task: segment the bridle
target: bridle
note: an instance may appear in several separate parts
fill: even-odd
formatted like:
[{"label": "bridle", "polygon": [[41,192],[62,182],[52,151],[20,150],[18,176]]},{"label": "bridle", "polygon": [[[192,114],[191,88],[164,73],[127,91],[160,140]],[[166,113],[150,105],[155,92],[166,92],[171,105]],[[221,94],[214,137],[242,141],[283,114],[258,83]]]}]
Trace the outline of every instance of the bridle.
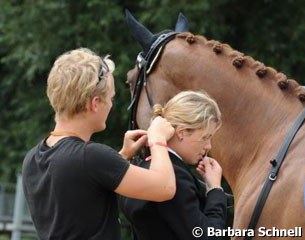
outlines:
[{"label": "bridle", "polygon": [[[140,71],[138,75],[134,91],[133,90],[132,98],[131,102],[127,110],[131,110],[129,122],[129,129],[132,130],[139,128],[136,121],[137,109],[138,105],[140,96],[143,88],[145,89],[149,104],[152,109],[153,105],[153,101],[148,91],[147,84],[148,77],[164,46],[173,39],[179,33],[175,32],[167,32],[169,33],[162,34],[154,41],[145,57],[143,57],[143,52],[140,52],[137,57],[137,65]],[[284,142],[281,147],[275,159],[270,161],[272,167],[258,198],[247,229],[255,229],[259,218],[274,182],[276,181],[278,173],[287,153],[288,149],[296,134],[302,125],[305,119],[305,108],[295,122],[285,138]],[[253,238],[250,236],[246,236],[243,240],[249,240]]]},{"label": "bridle", "polygon": [[162,34],[154,41],[149,50],[147,54],[143,56],[144,52],[140,52],[137,57],[137,66],[140,71],[138,75],[133,93],[131,102],[128,108],[131,112],[130,111],[129,128],[131,130],[138,129],[138,125],[136,121],[137,110],[141,93],[143,88],[145,89],[149,104],[152,109],[154,102],[153,101],[148,91],[147,83],[148,79],[148,75],[149,75],[152,69],[164,47],[168,42],[175,38],[178,33],[173,31],[166,33]]}]

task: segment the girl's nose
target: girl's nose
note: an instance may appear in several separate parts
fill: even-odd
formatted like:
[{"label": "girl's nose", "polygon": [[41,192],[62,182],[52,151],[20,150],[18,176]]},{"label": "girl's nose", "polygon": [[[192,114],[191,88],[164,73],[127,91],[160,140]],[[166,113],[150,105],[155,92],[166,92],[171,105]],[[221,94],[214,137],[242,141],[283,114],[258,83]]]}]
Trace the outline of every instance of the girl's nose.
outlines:
[{"label": "girl's nose", "polygon": [[211,140],[208,140],[204,146],[204,149],[207,151],[211,150],[212,146],[211,144]]}]

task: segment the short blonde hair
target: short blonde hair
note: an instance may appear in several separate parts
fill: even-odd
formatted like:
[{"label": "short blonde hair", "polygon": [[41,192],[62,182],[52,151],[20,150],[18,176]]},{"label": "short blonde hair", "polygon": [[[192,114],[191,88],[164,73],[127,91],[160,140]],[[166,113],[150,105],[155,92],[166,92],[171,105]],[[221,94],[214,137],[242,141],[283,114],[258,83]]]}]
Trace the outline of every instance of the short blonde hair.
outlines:
[{"label": "short blonde hair", "polygon": [[76,114],[87,111],[86,107],[89,100],[91,100],[93,96],[99,96],[103,99],[107,91],[106,75],[113,72],[115,68],[114,62],[107,56],[103,59],[92,51],[86,48],[81,48],[64,53],[57,58],[48,76],[47,95],[52,106],[57,116],[73,117]]},{"label": "short blonde hair", "polygon": [[168,120],[172,125],[173,127],[182,126],[188,129],[200,129],[205,128],[209,126],[210,121],[215,121],[218,129],[221,125],[221,113],[217,104],[209,95],[203,92],[193,91],[182,91],[175,96],[166,103],[164,107],[159,104],[154,105],[153,110],[153,118],[157,116],[161,116]]}]

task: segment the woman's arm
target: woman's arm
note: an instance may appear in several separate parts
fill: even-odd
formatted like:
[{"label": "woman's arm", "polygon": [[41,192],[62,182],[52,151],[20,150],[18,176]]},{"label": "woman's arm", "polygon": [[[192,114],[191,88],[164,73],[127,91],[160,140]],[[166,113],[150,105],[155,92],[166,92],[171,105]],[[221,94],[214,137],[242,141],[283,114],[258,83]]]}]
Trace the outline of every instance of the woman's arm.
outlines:
[{"label": "woman's arm", "polygon": [[[166,148],[167,140],[171,138],[174,132],[174,130],[170,123],[163,118],[156,117],[147,131],[147,137],[150,148],[152,158],[150,168],[146,169],[132,165],[128,169],[119,185],[114,191],[124,196],[138,199],[156,201],[164,201],[173,198],[176,190],[175,174]],[[125,153],[129,152],[127,147],[123,147],[120,153],[123,155],[131,155]]]}]

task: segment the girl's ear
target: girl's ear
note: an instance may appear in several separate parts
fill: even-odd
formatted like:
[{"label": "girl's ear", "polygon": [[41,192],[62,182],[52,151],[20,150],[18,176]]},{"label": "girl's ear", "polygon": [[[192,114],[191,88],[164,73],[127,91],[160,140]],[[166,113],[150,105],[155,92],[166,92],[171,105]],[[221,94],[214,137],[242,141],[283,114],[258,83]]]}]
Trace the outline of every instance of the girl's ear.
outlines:
[{"label": "girl's ear", "polygon": [[177,126],[175,130],[175,133],[179,141],[180,140],[181,142],[181,139],[182,141],[185,135],[186,128],[182,126]]}]

